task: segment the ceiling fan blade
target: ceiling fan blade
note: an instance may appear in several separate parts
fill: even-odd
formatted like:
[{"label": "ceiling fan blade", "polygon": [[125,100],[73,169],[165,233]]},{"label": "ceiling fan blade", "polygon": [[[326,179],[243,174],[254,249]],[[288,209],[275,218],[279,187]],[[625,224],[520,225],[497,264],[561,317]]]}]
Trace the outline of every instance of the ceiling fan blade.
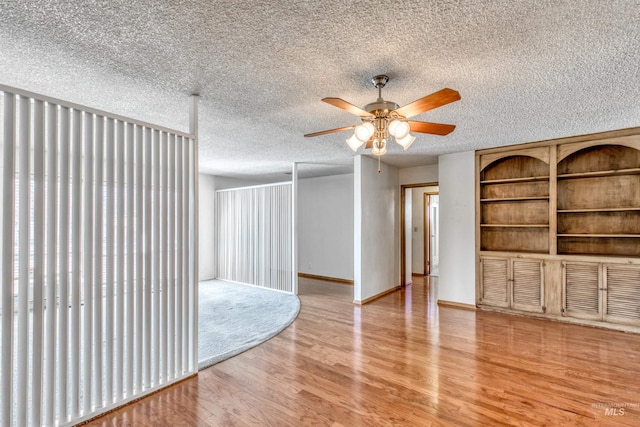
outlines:
[{"label": "ceiling fan blade", "polygon": [[360,117],[370,117],[374,115],[346,101],[339,98],[323,98],[322,101],[346,111],[352,114],[356,115]]},{"label": "ceiling fan blade", "polygon": [[367,142],[365,148],[365,149],[369,149],[373,148],[373,139],[375,138],[371,137]]},{"label": "ceiling fan blade", "polygon": [[456,91],[445,87],[444,89],[421,98],[395,110],[396,113],[406,118],[411,117],[461,99],[460,94]]},{"label": "ceiling fan blade", "polygon": [[415,121],[408,121],[410,128],[411,132],[416,132],[430,134],[445,136],[452,132],[455,129],[456,125],[446,124],[425,122]]},{"label": "ceiling fan blade", "polygon": [[354,125],[350,126],[338,128],[327,130],[317,132],[306,134],[305,133],[304,137],[312,137],[333,133],[340,132],[351,129],[355,128],[357,125]]}]

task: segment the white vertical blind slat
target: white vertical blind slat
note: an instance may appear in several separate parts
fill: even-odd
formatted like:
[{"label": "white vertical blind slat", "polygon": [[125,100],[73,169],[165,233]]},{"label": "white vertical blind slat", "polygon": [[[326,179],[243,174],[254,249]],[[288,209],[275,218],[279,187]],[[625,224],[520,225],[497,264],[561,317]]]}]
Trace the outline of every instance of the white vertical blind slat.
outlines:
[{"label": "white vertical blind slat", "polygon": [[[1,271],[2,301],[2,346],[0,354],[1,359],[0,368],[0,389],[3,396],[11,396],[13,387],[13,341],[14,319],[13,315],[6,315],[14,312],[14,241],[15,189],[14,185],[15,173],[15,118],[16,114],[15,107],[15,94],[3,93],[3,144],[2,151],[3,155],[2,194],[2,257],[0,265]],[[12,421],[12,401],[7,398],[2,398],[0,404],[0,425],[10,425]]]},{"label": "white vertical blind slat", "polygon": [[159,264],[160,258],[159,245],[160,223],[159,219],[160,209],[159,205],[160,197],[160,135],[159,131],[154,130],[152,136],[152,174],[153,200],[152,204],[153,208],[152,233],[153,256],[152,279],[152,318],[151,363],[152,367],[151,382],[154,386],[158,385],[160,372],[159,359],[160,341],[159,314],[160,305],[159,290]]},{"label": "white vertical blind slat", "polygon": [[58,179],[57,163],[58,159],[57,104],[48,104],[46,110],[46,131],[46,204],[44,213],[46,233],[46,272],[45,299],[46,303],[45,316],[44,351],[45,364],[43,370],[43,425],[53,425],[55,417],[55,384],[56,338],[55,334],[57,309],[56,291],[57,283],[56,279],[58,272],[56,260],[57,259],[58,231],[57,225]]},{"label": "white vertical blind slat", "polygon": [[161,221],[160,228],[160,243],[159,247],[160,257],[160,353],[160,382],[163,383],[167,381],[167,340],[168,322],[167,309],[168,305],[167,296],[167,250],[168,246],[167,235],[168,222],[167,221],[167,203],[168,199],[167,184],[167,154],[168,136],[166,132],[161,132],[160,158],[160,217]]},{"label": "white vertical blind slat", "polygon": [[69,319],[70,315],[69,304],[69,284],[70,261],[69,257],[70,229],[70,152],[71,142],[70,123],[71,117],[69,108],[61,107],[59,113],[59,141],[60,145],[59,176],[59,213],[58,217],[59,225],[59,256],[58,267],[59,273],[58,296],[58,320],[56,357],[57,375],[57,409],[59,422],[66,422],[69,418],[69,342]]},{"label": "white vertical blind slat", "polygon": [[125,136],[124,123],[116,120],[116,142],[115,199],[116,209],[115,226],[116,242],[115,255],[116,259],[115,266],[116,271],[115,286],[115,315],[114,319],[116,324],[114,342],[115,340],[114,367],[114,383],[115,401],[123,400],[124,394],[124,331],[125,315],[124,311],[125,297],[125,269],[126,265],[125,244],[125,175],[126,158],[125,153]]},{"label": "white vertical blind slat", "polygon": [[197,342],[197,248],[197,163],[197,155],[195,141],[191,141],[188,145],[189,153],[189,180],[191,180],[189,198],[189,217],[190,221],[189,234],[190,253],[189,262],[190,275],[187,284],[189,291],[189,305],[191,309],[189,312],[189,338],[190,342],[189,351],[189,370],[196,370],[198,365]]},{"label": "white vertical blind slat", "polygon": [[175,203],[174,165],[175,157],[175,146],[176,136],[172,133],[169,137],[167,151],[167,186],[166,190],[167,198],[167,221],[168,225],[167,234],[167,241],[168,243],[166,252],[167,266],[167,295],[166,299],[168,302],[167,325],[167,358],[168,378],[171,379],[175,378],[175,347],[174,343],[175,331],[175,261],[174,257],[175,251],[174,228],[175,214],[174,215]]},{"label": "white vertical blind slat", "polygon": [[144,231],[145,241],[144,264],[145,292],[143,304],[143,319],[144,327],[143,350],[144,367],[143,380],[143,389],[147,389],[151,387],[151,377],[152,355],[151,347],[152,319],[152,243],[152,224],[153,216],[152,211],[153,193],[153,189],[151,180],[152,176],[152,132],[150,128],[144,128],[144,155],[145,159],[144,180]]},{"label": "white vertical blind slat", "polygon": [[83,180],[84,196],[82,201],[83,221],[82,241],[83,245],[82,253],[83,263],[83,277],[82,320],[81,324],[83,333],[81,346],[82,354],[82,410],[84,414],[91,412],[92,390],[92,352],[93,346],[84,344],[92,343],[93,309],[93,202],[93,162],[94,158],[93,147],[94,143],[93,136],[93,115],[84,113],[84,150],[83,154],[84,172]]},{"label": "white vertical blind slat", "polygon": [[124,326],[126,339],[124,348],[125,358],[124,376],[125,380],[124,389],[124,396],[129,397],[133,394],[134,366],[134,358],[135,350],[133,346],[134,342],[135,327],[134,320],[134,284],[135,278],[134,263],[135,259],[134,252],[134,239],[135,235],[134,222],[134,145],[134,128],[132,123],[126,123],[125,128],[125,216],[126,237],[125,244],[126,273],[125,300],[125,319]]},{"label": "white vertical blind slat", "polygon": [[[190,278],[189,269],[189,261],[190,257],[189,242],[190,231],[189,224],[189,210],[188,201],[190,196],[189,187],[190,172],[189,169],[189,141],[182,145],[183,181],[183,196],[185,200],[183,204],[183,240],[181,243],[183,250],[183,255],[182,266],[183,264],[182,292],[183,304],[189,308],[189,294],[188,285]],[[189,341],[189,310],[183,310],[183,334],[186,338],[187,342]],[[191,371],[191,363],[189,357],[190,353],[188,344],[183,347],[183,363],[187,371]]]},{"label": "white vertical blind slat", "polygon": [[103,239],[104,217],[103,213],[104,205],[104,127],[105,119],[101,116],[96,116],[95,125],[94,154],[95,158],[94,181],[94,258],[94,271],[93,280],[95,295],[93,303],[94,313],[92,325],[93,339],[93,365],[95,373],[92,391],[94,397],[95,407],[103,407],[103,348],[102,330],[103,318],[104,289],[103,276],[104,269],[103,260]]},{"label": "white vertical blind slat", "polygon": [[114,272],[115,266],[114,224],[115,220],[115,176],[116,144],[114,143],[115,121],[109,117],[106,122],[105,143],[105,224],[105,282],[104,319],[104,339],[105,343],[104,356],[104,395],[105,405],[111,404],[114,400],[114,359],[114,349],[113,345],[114,339],[114,308],[115,276]]},{"label": "white vertical blind slat", "polygon": [[71,258],[71,287],[70,291],[71,303],[70,330],[70,346],[68,356],[70,366],[71,380],[69,398],[70,406],[70,417],[77,418],[80,414],[80,376],[81,354],[80,331],[81,278],[82,260],[81,218],[82,208],[81,200],[82,178],[82,112],[74,109],[71,114],[72,118],[71,127],[72,150],[71,155],[71,246],[70,254]]},{"label": "white vertical blind slat", "polygon": [[45,259],[44,224],[45,220],[44,213],[44,183],[45,139],[44,105],[43,101],[35,101],[33,107],[34,132],[33,149],[33,242],[34,249],[33,270],[33,320],[31,332],[31,337],[33,345],[32,356],[31,394],[32,396],[31,409],[29,418],[32,425],[42,425],[42,376],[44,313],[44,277]]},{"label": "white vertical blind slat", "polygon": [[175,243],[176,249],[176,269],[175,274],[177,287],[175,295],[176,307],[176,341],[176,368],[179,375],[187,371],[186,367],[183,363],[183,352],[186,346],[185,340],[187,337],[183,330],[182,325],[185,323],[183,319],[183,304],[182,291],[184,282],[182,273],[183,271],[182,244],[183,234],[183,196],[182,185],[183,181],[182,172],[182,149],[184,142],[183,137],[179,136],[177,142],[175,149],[176,176],[176,219],[175,217],[176,229]]},{"label": "white vertical blind slat", "polygon": [[143,280],[144,258],[143,260],[144,240],[143,203],[144,186],[143,179],[144,164],[143,157],[143,128],[137,125],[135,128],[135,245],[135,308],[136,317],[134,317],[135,325],[135,370],[134,389],[138,391],[142,390],[143,320],[143,301],[144,295]]},{"label": "white vertical blind slat", "polygon": [[[20,425],[27,425],[28,370],[28,355],[29,289],[30,274],[29,267],[29,255],[18,257],[18,276],[17,313],[18,311],[16,362],[16,422]],[[18,213],[19,217],[18,230],[18,254],[30,254],[30,248],[30,152],[30,128],[29,124],[31,111],[29,99],[20,97],[18,105],[18,187],[19,208]]]}]

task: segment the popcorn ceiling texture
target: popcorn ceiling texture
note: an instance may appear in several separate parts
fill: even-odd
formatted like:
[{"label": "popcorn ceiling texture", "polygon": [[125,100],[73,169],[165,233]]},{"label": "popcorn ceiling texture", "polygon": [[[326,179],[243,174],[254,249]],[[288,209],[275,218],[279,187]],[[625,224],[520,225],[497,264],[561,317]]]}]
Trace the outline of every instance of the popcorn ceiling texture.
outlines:
[{"label": "popcorn ceiling texture", "polygon": [[392,143],[384,161],[402,168],[435,163],[440,154],[582,134],[640,125],[640,0],[580,0],[500,1],[478,0],[317,1],[105,0],[1,0],[0,9],[0,83],[187,131],[189,94],[200,93],[200,165],[203,172],[235,177],[283,180],[293,161],[330,164],[302,166],[310,175],[349,170],[354,155],[344,142],[349,132],[306,139],[302,134],[358,123],[358,118],[319,101],[329,95],[363,106],[378,97],[369,78],[383,72],[391,77],[382,97],[402,105],[447,86],[460,92],[463,100],[415,117],[419,120],[457,124],[457,129],[446,138],[420,134],[407,152]]}]

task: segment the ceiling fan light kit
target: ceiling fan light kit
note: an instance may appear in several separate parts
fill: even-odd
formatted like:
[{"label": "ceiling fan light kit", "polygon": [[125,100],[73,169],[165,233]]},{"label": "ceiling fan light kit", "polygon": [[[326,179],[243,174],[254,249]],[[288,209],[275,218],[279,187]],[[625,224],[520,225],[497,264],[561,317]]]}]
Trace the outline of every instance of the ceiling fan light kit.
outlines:
[{"label": "ceiling fan light kit", "polygon": [[351,149],[355,152],[357,152],[358,148],[363,145],[366,141],[367,140],[364,141],[360,140],[355,133],[351,137],[346,140],[347,143]]},{"label": "ceiling fan light kit", "polygon": [[400,138],[396,137],[396,141],[398,144],[402,146],[405,151],[412,145],[416,138],[414,136],[407,133],[406,137]]},{"label": "ceiling fan light kit", "polygon": [[375,130],[374,126],[370,122],[366,122],[356,127],[354,133],[357,139],[364,143],[368,141],[370,137],[374,134]]},{"label": "ceiling fan light kit", "polygon": [[345,141],[355,153],[364,143],[366,149],[372,148],[372,154],[379,157],[387,153],[387,141],[392,137],[405,151],[412,145],[416,138],[410,132],[416,132],[443,136],[449,134],[455,129],[455,125],[406,120],[408,118],[459,100],[460,96],[458,92],[452,89],[446,88],[426,96],[404,106],[400,107],[394,102],[382,99],[381,91],[389,79],[387,75],[377,75],[372,78],[372,83],[378,90],[378,98],[375,102],[368,104],[362,109],[350,103],[339,98],[323,98],[322,101],[360,117],[362,124],[306,134],[305,137],[312,137],[351,129],[355,130],[353,135]]},{"label": "ceiling fan light kit", "polygon": [[386,143],[386,139],[375,139],[373,143],[372,151],[372,155],[373,154],[377,156],[381,156],[387,153]]}]

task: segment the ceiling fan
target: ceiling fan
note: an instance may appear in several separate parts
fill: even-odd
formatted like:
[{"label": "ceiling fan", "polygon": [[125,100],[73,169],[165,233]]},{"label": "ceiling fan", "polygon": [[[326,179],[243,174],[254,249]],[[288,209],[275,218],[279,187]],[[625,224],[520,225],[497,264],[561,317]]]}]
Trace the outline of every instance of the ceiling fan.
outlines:
[{"label": "ceiling fan", "polygon": [[411,117],[462,99],[457,91],[446,88],[426,96],[401,107],[394,102],[384,100],[381,95],[381,90],[390,79],[385,75],[377,75],[370,80],[378,90],[378,98],[375,102],[368,104],[362,109],[340,98],[323,98],[322,101],[360,117],[362,124],[349,126],[306,134],[305,137],[312,137],[354,129],[354,133],[346,142],[355,153],[361,145],[366,144],[365,149],[371,148],[374,155],[381,156],[387,152],[387,142],[390,136],[394,137],[397,143],[406,150],[416,138],[410,134],[410,131],[443,136],[449,134],[455,129],[455,125],[406,120]]}]

